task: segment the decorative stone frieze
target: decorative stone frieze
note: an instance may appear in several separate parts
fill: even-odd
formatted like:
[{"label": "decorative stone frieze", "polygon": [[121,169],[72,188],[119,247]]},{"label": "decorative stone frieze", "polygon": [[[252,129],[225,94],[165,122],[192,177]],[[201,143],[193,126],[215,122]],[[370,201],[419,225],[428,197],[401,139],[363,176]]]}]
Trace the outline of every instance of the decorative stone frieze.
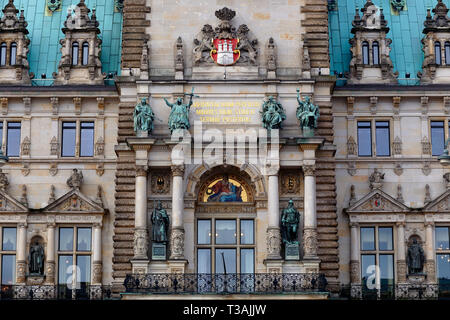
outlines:
[{"label": "decorative stone frieze", "polygon": [[94,261],[93,264],[93,283],[96,284],[101,284],[102,282],[102,275],[103,269],[102,262],[100,261]]},{"label": "decorative stone frieze", "polygon": [[296,194],[300,194],[301,192],[301,181],[299,173],[294,171],[290,172],[282,171],[280,176],[281,182],[280,187],[281,185],[281,194],[289,195]]},{"label": "decorative stone frieze", "polygon": [[311,77],[311,62],[310,58],[309,49],[307,45],[304,45],[303,48],[302,67],[302,77],[305,79],[310,79]]},{"label": "decorative stone frieze", "polygon": [[46,264],[46,269],[45,267],[46,273],[46,282],[50,284],[56,283],[55,282],[56,275],[55,270],[55,261],[48,261],[47,259]]},{"label": "decorative stone frieze", "polygon": [[349,84],[375,83],[397,83],[398,72],[393,72],[393,65],[390,56],[390,44],[393,41],[385,36],[389,31],[383,12],[383,9],[375,5],[371,0],[367,0],[361,11],[363,15],[361,18],[357,8],[352,25],[353,27],[351,31],[355,36],[350,40],[352,58],[350,62],[350,73],[347,75]]},{"label": "decorative stone frieze", "polygon": [[431,144],[427,137],[424,136],[422,139],[421,143],[422,145],[422,154],[427,155],[431,155]]},{"label": "decorative stone frieze", "polygon": [[399,115],[400,107],[401,97],[399,96],[395,96],[391,99],[393,99],[393,111],[394,115]]},{"label": "decorative stone frieze", "polygon": [[52,163],[50,166],[49,170],[49,174],[52,176],[55,176],[57,174],[58,170],[58,165],[56,163]]},{"label": "decorative stone frieze", "polygon": [[140,65],[140,73],[141,71],[140,78],[142,80],[147,80],[149,76],[149,57],[150,51],[149,47],[148,42],[145,38],[143,42],[142,51]]},{"label": "decorative stone frieze", "polygon": [[170,190],[170,185],[171,179],[168,177],[170,177],[170,173],[166,171],[162,172],[152,172],[151,175],[151,192],[154,194],[169,194]]},{"label": "decorative stone frieze", "polygon": [[102,85],[106,76],[101,71],[102,66],[100,58],[102,40],[97,36],[100,32],[99,23],[96,18],[95,9],[93,9],[90,18],[88,14],[92,11],[86,6],[85,0],[81,0],[68,15],[62,29],[65,36],[60,42],[62,55],[58,67],[58,72],[53,74],[55,85],[71,85],[75,84]]},{"label": "decorative stone frieze", "polygon": [[147,177],[148,171],[148,170],[147,166],[136,166],[136,177],[143,176],[143,177]]},{"label": "decorative stone frieze", "polygon": [[398,260],[397,263],[397,281],[400,283],[405,283],[406,281],[407,266],[405,260]]},{"label": "decorative stone frieze", "polygon": [[17,17],[19,10],[15,7],[13,0],[9,0],[3,10],[3,16],[0,20],[0,42],[6,44],[5,56],[5,64],[0,70],[0,84],[17,85],[31,85],[31,79],[34,78],[34,74],[29,72],[29,64],[27,57],[29,50],[30,39],[27,36],[28,32],[27,27],[28,23],[25,21],[24,10],[20,10],[20,16]]},{"label": "decorative stone frieze", "polygon": [[347,111],[349,115],[353,115],[355,99],[356,98],[352,96],[348,96],[347,99]]},{"label": "decorative stone frieze", "polygon": [[370,106],[369,106],[371,114],[374,115],[376,114],[376,109],[378,101],[378,97],[376,96],[373,96],[369,97],[369,100]]},{"label": "decorative stone frieze", "polygon": [[105,171],[104,164],[102,163],[98,163],[96,167],[96,173],[98,176],[102,176],[103,175]]},{"label": "decorative stone frieze", "polygon": [[59,148],[59,144],[57,139],[54,135],[50,142],[50,154],[53,155],[58,155]]},{"label": "decorative stone frieze", "polygon": [[28,176],[31,170],[30,171],[29,163],[23,163],[23,168],[22,166],[21,172],[23,176]]}]

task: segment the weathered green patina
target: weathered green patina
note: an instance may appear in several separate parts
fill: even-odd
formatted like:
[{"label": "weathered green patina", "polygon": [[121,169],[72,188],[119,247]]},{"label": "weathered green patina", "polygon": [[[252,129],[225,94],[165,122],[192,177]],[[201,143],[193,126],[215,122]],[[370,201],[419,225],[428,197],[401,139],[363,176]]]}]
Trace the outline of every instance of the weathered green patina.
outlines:
[{"label": "weathered green patina", "polygon": [[143,131],[152,132],[153,128],[154,114],[150,106],[147,102],[147,98],[142,98],[140,103],[136,105],[133,113],[134,123],[134,132]]},{"label": "weathered green patina", "polygon": [[318,121],[320,114],[319,107],[311,102],[309,96],[305,96],[303,102],[300,97],[300,91],[301,90],[297,89],[297,100],[299,105],[296,111],[296,116],[300,121],[300,127],[302,128],[304,136],[314,136],[314,129],[316,129],[318,125]]},{"label": "weathered green patina", "polygon": [[269,130],[274,129],[281,129],[281,124],[286,118],[284,110],[282,106],[273,96],[269,96],[268,99],[263,102],[262,107],[262,119],[263,127]]},{"label": "weathered green patina", "polygon": [[292,199],[288,202],[288,207],[282,210],[281,225],[281,235],[283,243],[298,243],[298,227],[300,219],[300,214],[298,210],[294,207],[294,203]]},{"label": "weathered green patina", "polygon": [[198,97],[193,94],[194,88],[192,88],[192,93],[185,93],[185,95],[190,96],[189,101],[186,105],[184,102],[184,98],[178,97],[175,103],[170,103],[165,97],[164,100],[171,109],[171,114],[170,112],[168,123],[171,134],[174,130],[183,129],[188,130],[190,128],[189,115],[189,111],[191,106],[193,102],[193,96]]},{"label": "weathered green patina", "polygon": [[168,242],[168,238],[169,218],[166,210],[162,208],[162,204],[160,200],[158,200],[158,205],[155,207],[151,217],[152,225],[152,241],[159,243],[164,243]]}]

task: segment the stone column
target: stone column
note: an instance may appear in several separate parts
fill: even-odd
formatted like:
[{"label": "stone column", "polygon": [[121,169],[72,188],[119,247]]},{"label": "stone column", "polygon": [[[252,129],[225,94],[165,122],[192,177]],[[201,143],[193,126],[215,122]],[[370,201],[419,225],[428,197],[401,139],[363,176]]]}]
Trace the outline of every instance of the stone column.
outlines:
[{"label": "stone column", "polygon": [[135,193],[135,219],[134,242],[134,256],[133,260],[148,260],[148,241],[147,218],[147,166],[137,166],[136,170]]},{"label": "stone column", "polygon": [[184,259],[184,233],[183,218],[184,200],[183,187],[184,165],[172,165],[172,203],[171,224],[170,253],[170,259]]},{"label": "stone column", "polygon": [[279,181],[278,174],[278,170],[274,171],[275,172],[271,172],[268,177],[268,211],[269,223],[267,231],[267,255],[268,259],[274,260],[281,259],[281,246],[280,223],[279,194],[279,186],[278,188]]},{"label": "stone column", "polygon": [[406,281],[406,275],[407,271],[406,264],[406,259],[405,236],[405,231],[404,233],[405,222],[397,222],[397,277],[397,282],[400,283],[405,283]]},{"label": "stone column", "polygon": [[358,234],[358,224],[354,222],[352,222],[351,224],[350,222],[351,231],[351,235],[350,239],[351,243],[351,260],[350,262],[351,266],[351,271],[350,275],[352,284],[360,284],[360,261],[359,256],[360,252]]},{"label": "stone column", "polygon": [[56,227],[55,223],[48,223],[47,226],[47,247],[46,258],[47,256],[46,263],[47,267],[46,268],[46,282],[49,284],[55,284],[55,227]]},{"label": "stone column", "polygon": [[304,232],[303,237],[304,259],[318,259],[317,254],[317,229],[316,206],[316,188],[315,169],[314,165],[303,165],[304,177]]},{"label": "stone column", "polygon": [[432,283],[436,283],[436,272],[434,254],[434,243],[433,230],[434,222],[427,221],[429,222],[425,222],[426,230],[426,243],[425,254],[426,264],[427,282]]},{"label": "stone column", "polygon": [[102,264],[102,223],[94,223],[93,240],[93,265],[92,280],[92,284],[102,284],[102,271],[103,273]]},{"label": "stone column", "polygon": [[26,239],[27,231],[27,222],[22,222],[18,223],[17,248],[16,247],[17,252],[16,261],[16,284],[25,284],[26,280],[26,259],[27,243]]}]

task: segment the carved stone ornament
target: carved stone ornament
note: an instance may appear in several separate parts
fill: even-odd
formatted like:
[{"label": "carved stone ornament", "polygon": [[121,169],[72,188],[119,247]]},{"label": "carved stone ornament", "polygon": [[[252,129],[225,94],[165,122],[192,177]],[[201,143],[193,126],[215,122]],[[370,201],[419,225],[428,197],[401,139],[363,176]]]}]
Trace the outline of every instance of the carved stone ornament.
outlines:
[{"label": "carved stone ornament", "polygon": [[302,67],[302,76],[304,79],[308,79],[311,78],[311,63],[310,59],[309,50],[308,46],[304,45],[303,48]]},{"label": "carved stone ornament", "polygon": [[427,137],[423,137],[422,142],[421,140],[422,148],[422,154],[426,155],[430,155],[431,153],[431,144]]},{"label": "carved stone ornament", "polygon": [[275,72],[277,67],[277,54],[276,50],[277,48],[273,38],[271,37],[270,36],[267,46],[266,50],[267,64],[267,71],[270,72]]},{"label": "carved stone ornament", "polygon": [[149,49],[148,40],[146,39],[144,39],[143,44],[141,58],[141,72],[140,79],[143,80],[148,80],[149,72]]},{"label": "carved stone ornament", "polygon": [[[390,44],[393,41],[385,36],[389,31],[382,8],[375,5],[371,0],[367,0],[361,11],[363,15],[361,18],[357,7],[352,25],[351,33],[354,34],[354,38],[350,39],[352,60],[350,62],[350,70],[347,76],[349,79],[347,84],[374,83],[397,83],[398,72],[393,72],[393,64],[390,57]],[[373,47],[374,42],[378,45],[378,50],[379,54],[375,62],[372,55],[368,52],[373,52],[367,47],[367,57],[363,53],[363,46]],[[363,77],[365,68],[371,75],[371,77]]]},{"label": "carved stone ornament", "polygon": [[124,0],[114,0],[114,4],[115,8],[118,12],[122,12],[124,7]]},{"label": "carved stone ornament", "polygon": [[93,283],[102,283],[102,273],[103,269],[102,262],[100,261],[94,261],[93,264]]},{"label": "carved stone ornament", "polygon": [[311,176],[315,175],[315,166],[313,165],[303,165],[303,167],[302,168],[305,176]]},{"label": "carved stone ornament", "polygon": [[54,164],[51,164],[49,169],[49,173],[51,176],[55,176],[56,175],[58,171],[58,167],[56,163],[52,163]]},{"label": "carved stone ornament", "polygon": [[352,184],[350,188],[350,193],[349,206],[352,206],[355,202],[356,204],[355,188],[354,184],[353,186]]},{"label": "carved stone ornament", "polygon": [[406,6],[406,0],[390,0],[390,3],[393,9],[394,10],[398,12],[402,11]]},{"label": "carved stone ornament", "polygon": [[422,171],[425,176],[428,176],[431,172],[432,169],[431,168],[430,162],[427,161],[423,163],[423,166]]},{"label": "carved stone ornament", "polygon": [[398,176],[402,175],[403,171],[403,169],[400,163],[397,163],[394,168],[394,173]]},{"label": "carved stone ornament", "polygon": [[347,171],[350,176],[354,176],[355,175],[357,170],[356,167],[356,163],[354,162],[349,162],[348,165]]},{"label": "carved stone ornament", "polygon": [[399,283],[403,283],[406,282],[407,265],[405,260],[398,260],[397,263],[397,275],[398,281]]},{"label": "carved stone ornament", "polygon": [[21,146],[21,155],[24,156],[28,156],[30,155],[30,151],[31,143],[30,139],[27,135],[23,140]]},{"label": "carved stone ornament", "polygon": [[172,165],[171,167],[172,175],[175,176],[183,176],[184,174],[184,169],[185,171],[184,165]]},{"label": "carved stone ornament", "polygon": [[148,230],[146,229],[135,229],[134,234],[134,259],[148,259],[147,252],[148,254]]},{"label": "carved stone ornament", "polygon": [[448,172],[443,175],[443,176],[446,186],[447,189],[450,189],[450,172]]},{"label": "carved stone ornament", "polygon": [[99,163],[98,165],[97,163],[96,169],[96,173],[98,176],[102,176],[104,174],[105,170],[104,165],[103,163]]},{"label": "carved stone ornament", "polygon": [[424,203],[427,203],[431,201],[431,194],[430,187],[427,183],[425,186],[425,196]]},{"label": "carved stone ornament", "polygon": [[267,231],[267,254],[269,258],[281,258],[280,251],[281,253],[281,238],[280,229],[278,228],[268,228]]},{"label": "carved stone ornament", "polygon": [[351,283],[356,284],[360,282],[360,266],[359,261],[351,261],[350,264],[350,275]]},{"label": "carved stone ornament", "polygon": [[46,282],[51,284],[54,283],[55,283],[55,262],[53,261],[46,261]]},{"label": "carved stone ornament", "polygon": [[20,201],[23,205],[27,207],[28,206],[27,193],[27,189],[26,185],[22,185],[22,195]]},{"label": "carved stone ornament", "polygon": [[104,139],[103,137],[99,137],[95,145],[95,154],[98,156],[104,155],[104,151],[105,145]]},{"label": "carved stone ornament", "polygon": [[399,185],[397,187],[397,201],[402,202],[400,203],[404,203],[404,199],[402,193],[402,187],[403,186]]},{"label": "carved stone ornament", "polygon": [[8,178],[7,177],[5,173],[0,169],[0,190],[5,192],[9,184]]},{"label": "carved stone ornament", "polygon": [[246,24],[241,24],[237,29],[231,25],[230,21],[234,18],[237,12],[225,7],[215,12],[216,17],[221,21],[215,29],[209,24],[204,25],[200,33],[195,38],[193,51],[194,65],[211,64],[216,63],[220,65],[230,65],[234,64],[243,65],[256,65],[257,51],[257,40],[249,40],[249,30]]},{"label": "carved stone ornament", "polygon": [[20,10],[20,14],[18,17],[19,10],[15,7],[14,2],[15,1],[9,0],[3,10],[3,15],[0,21],[0,42],[4,42],[7,43],[7,51],[12,53],[12,43],[16,43],[16,55],[12,65],[9,62],[2,66],[2,71],[0,77],[0,84],[19,85],[31,85],[31,80],[34,76],[34,74],[29,72],[29,63],[27,59],[29,51],[30,40],[28,37],[27,23],[24,16],[24,10]]},{"label": "carved stone ornament", "polygon": [[162,173],[152,173],[151,178],[151,192],[154,194],[168,194],[170,191],[170,181],[171,181],[169,172],[166,172]]},{"label": "carved stone ornament", "polygon": [[317,239],[317,233],[316,229],[312,228],[305,228],[304,231],[303,238],[303,242],[304,256],[307,257],[316,257],[317,255],[317,246],[318,248]]},{"label": "carved stone ornament", "polygon": [[[62,30],[65,36],[60,42],[61,46],[61,56],[57,72],[53,72],[54,84],[57,85],[80,84],[97,85],[103,85],[106,74],[102,73],[101,52],[101,47],[102,41],[98,35],[100,34],[99,23],[96,18],[96,13],[94,8],[90,17],[89,14],[92,11],[86,6],[85,0],[81,0],[78,4],[70,8]],[[83,63],[83,46],[86,42],[89,47],[89,55],[87,58],[87,63]],[[74,43],[78,44],[78,49],[73,47]],[[71,56],[75,53],[76,57]]]},{"label": "carved stone ornament", "polygon": [[184,259],[184,230],[180,228],[173,228],[171,233],[170,246],[171,254],[170,259]]},{"label": "carved stone ornament", "polygon": [[384,178],[384,173],[379,172],[377,168],[375,168],[373,173],[369,176],[369,185],[371,190],[375,189],[379,189],[383,186],[382,185]]},{"label": "carved stone ornament", "polygon": [[281,177],[281,193],[290,195],[293,194],[299,194],[301,191],[301,181],[299,172],[282,172]]},{"label": "carved stone ornament", "polygon": [[23,176],[28,176],[30,172],[30,170],[29,163],[23,163],[23,168],[22,166],[21,172]]},{"label": "carved stone ornament", "polygon": [[57,138],[54,135],[53,138],[51,140],[50,145],[51,155],[58,155],[59,145]]},{"label": "carved stone ornament", "polygon": [[175,67],[175,71],[179,71],[183,72],[184,70],[184,57],[183,46],[183,42],[181,37],[178,37],[176,42],[175,45],[175,59],[174,63]]},{"label": "carved stone ornament", "polygon": [[47,8],[52,12],[54,12],[60,9],[61,7],[61,0],[47,0]]},{"label": "carved stone ornament", "polygon": [[148,170],[147,166],[143,166],[139,165],[137,166],[136,167],[136,177],[142,176],[147,177],[148,171]]},{"label": "carved stone ornament", "polygon": [[347,154],[350,155],[357,155],[357,145],[353,137],[351,136],[349,136],[347,143]]},{"label": "carved stone ornament", "polygon": [[402,153],[402,142],[401,140],[397,135],[393,143],[393,154],[396,155],[401,155]]},{"label": "carved stone ornament", "polygon": [[83,176],[82,171],[78,172],[78,169],[73,169],[72,175],[68,178],[67,183],[67,185],[71,188],[75,189],[79,189],[82,184],[84,179]]},{"label": "carved stone ornament", "polygon": [[48,202],[49,204],[53,203],[56,199],[55,192],[55,187],[56,186],[52,185],[50,187],[50,193]]}]

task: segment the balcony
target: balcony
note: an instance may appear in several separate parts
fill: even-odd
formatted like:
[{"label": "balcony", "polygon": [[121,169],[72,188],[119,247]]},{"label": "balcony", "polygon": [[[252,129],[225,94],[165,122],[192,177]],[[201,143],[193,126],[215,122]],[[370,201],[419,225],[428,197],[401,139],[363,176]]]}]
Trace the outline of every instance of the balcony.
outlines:
[{"label": "balcony", "polygon": [[7,285],[1,285],[0,300],[105,300],[112,299],[111,287],[109,286],[92,285],[82,284],[76,289],[70,289],[65,285]]},{"label": "balcony", "polygon": [[321,274],[307,273],[309,274],[278,274],[274,273],[238,274],[177,274],[166,273],[162,274],[127,274],[124,284],[126,290],[125,294],[200,294],[204,295],[250,294],[258,294],[263,295],[274,294],[327,293],[326,287],[327,283],[325,276]]}]

